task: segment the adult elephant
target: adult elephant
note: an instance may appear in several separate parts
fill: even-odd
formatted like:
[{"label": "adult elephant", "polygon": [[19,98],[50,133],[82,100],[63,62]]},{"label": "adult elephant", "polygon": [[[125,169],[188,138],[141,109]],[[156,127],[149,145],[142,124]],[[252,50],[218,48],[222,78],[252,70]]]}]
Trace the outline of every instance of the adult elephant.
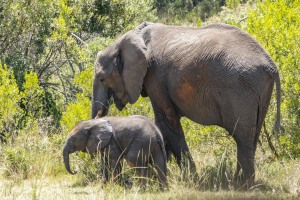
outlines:
[{"label": "adult elephant", "polygon": [[162,25],[144,22],[136,28],[128,32],[113,44],[97,54],[93,84],[92,118],[106,115],[109,107],[108,101],[112,96],[118,109],[122,110],[127,103],[134,104],[140,95],[149,97],[155,114],[155,122],[161,130],[166,144],[167,151],[173,153],[179,166],[186,156],[192,168],[195,166],[189,151],[180,122],[180,117],[185,116],[197,123],[205,125],[217,125],[226,129],[235,140],[237,145],[237,169],[234,177],[239,177],[240,168],[242,171],[241,178],[248,186],[254,183],[254,157],[258,139],[269,104],[274,84],[276,82],[277,104],[277,117],[275,126],[280,128],[280,82],[278,70],[268,54],[250,35],[233,26],[222,24],[213,24],[199,28],[194,28]]}]

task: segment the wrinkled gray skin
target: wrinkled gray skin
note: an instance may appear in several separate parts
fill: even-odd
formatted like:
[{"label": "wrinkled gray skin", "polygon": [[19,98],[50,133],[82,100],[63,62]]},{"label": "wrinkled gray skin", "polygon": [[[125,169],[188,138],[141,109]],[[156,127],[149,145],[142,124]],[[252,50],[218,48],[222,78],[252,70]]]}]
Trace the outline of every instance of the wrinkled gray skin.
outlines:
[{"label": "wrinkled gray skin", "polygon": [[[131,116],[129,117],[107,117],[99,119],[94,119],[80,122],[72,129],[65,144],[63,151],[64,164],[68,172],[72,174],[76,174],[70,169],[69,154],[79,151],[87,152],[93,154],[97,152],[101,152],[101,159],[103,170],[104,181],[108,182],[110,171],[112,180],[117,179],[120,184],[122,168],[121,163],[123,158],[126,160],[130,167],[135,167],[138,175],[142,177],[150,177],[148,165],[150,164],[154,166],[157,172],[161,187],[167,186],[166,171],[166,154],[162,136],[159,130],[148,118],[141,116]],[[145,179],[141,179],[141,185],[145,185]]]},{"label": "wrinkled gray skin", "polygon": [[[280,81],[277,67],[263,48],[248,34],[233,26],[222,24],[213,24],[199,28],[176,27],[149,23],[143,23],[135,29],[124,34],[119,40],[102,51],[98,53],[95,65],[95,71],[93,83],[93,95],[92,118],[96,117],[98,110],[104,110],[97,114],[104,117],[109,107],[108,101],[112,96],[118,109],[122,110],[127,103],[134,104],[140,95],[150,98],[155,115],[155,121],[162,132],[166,145],[167,154],[172,151],[180,167],[183,158],[188,158],[191,168],[195,167],[188,148],[180,122],[180,118],[184,116],[199,124],[208,125],[217,125],[224,128],[235,139],[237,146],[237,167],[235,178],[241,177],[243,183],[249,186],[253,184],[255,172],[254,167],[254,157],[258,139],[269,105],[274,83],[276,83],[277,103],[277,113],[276,128],[280,128]],[[238,174],[242,168],[242,175]]]}]

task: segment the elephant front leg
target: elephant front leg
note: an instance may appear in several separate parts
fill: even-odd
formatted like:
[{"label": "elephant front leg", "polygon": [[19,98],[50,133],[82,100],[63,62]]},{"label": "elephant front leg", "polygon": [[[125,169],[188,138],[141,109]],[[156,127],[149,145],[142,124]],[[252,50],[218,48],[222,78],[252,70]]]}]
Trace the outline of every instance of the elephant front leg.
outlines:
[{"label": "elephant front leg", "polygon": [[110,162],[110,165],[115,167],[112,167],[112,181],[116,182],[121,185],[122,177],[122,167],[120,162],[118,161],[114,161]]},{"label": "elephant front leg", "polygon": [[180,118],[178,116],[170,115],[168,116],[164,114],[157,114],[156,117],[156,123],[157,125],[160,129],[166,142],[166,150],[167,152],[171,151],[173,154],[179,167],[180,167],[182,174],[182,178],[186,180],[190,180],[192,178],[195,183],[198,179],[198,176],[196,171],[196,167],[193,159],[190,153],[180,122]]},{"label": "elephant front leg", "polygon": [[122,177],[122,170],[121,159],[122,159],[120,155],[121,155],[121,153],[117,155],[116,156],[114,152],[113,154],[110,154],[110,158],[108,159],[109,161],[109,166],[111,170],[111,180],[114,182],[116,182],[121,185]]},{"label": "elephant front leg", "polygon": [[152,84],[161,81],[155,79],[151,81],[150,75],[148,76],[149,80],[147,78],[144,83],[152,105],[155,115],[155,122],[161,131],[165,142],[166,142],[166,150],[168,155],[171,150],[176,160],[183,173],[183,177],[189,179],[191,176],[187,176],[187,172],[194,177],[195,177],[194,181],[196,181],[198,177],[196,170],[195,164],[190,153],[187,145],[182,127],[180,123],[180,117],[177,112],[174,104],[171,100],[167,93],[165,88],[161,87],[164,84]]},{"label": "elephant front leg", "polygon": [[122,176],[121,177],[122,170],[121,159],[122,159],[120,150],[111,145],[110,146],[105,149],[105,150],[101,155],[101,169],[104,183],[106,183],[109,181],[116,182],[119,184],[121,184]]}]

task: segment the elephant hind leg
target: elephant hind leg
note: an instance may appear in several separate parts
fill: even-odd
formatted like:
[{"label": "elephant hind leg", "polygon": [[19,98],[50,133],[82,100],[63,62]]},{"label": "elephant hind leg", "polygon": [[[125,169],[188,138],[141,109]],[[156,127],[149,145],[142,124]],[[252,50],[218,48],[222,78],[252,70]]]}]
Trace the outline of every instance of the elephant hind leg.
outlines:
[{"label": "elephant hind leg", "polygon": [[[238,188],[245,188],[247,189],[251,187],[254,183],[255,178],[254,159],[253,150],[241,145],[239,145],[237,149],[237,168],[234,176],[235,186]],[[241,175],[239,174],[240,170],[241,169],[242,169],[242,173]]]},{"label": "elephant hind leg", "polygon": [[136,172],[140,180],[140,187],[144,190],[146,188],[148,180],[150,179],[150,171],[148,165],[139,165],[137,166],[136,167]]},{"label": "elephant hind leg", "polygon": [[252,126],[248,125],[237,125],[235,133],[233,136],[237,144],[237,169],[234,177],[236,181],[238,181],[239,173],[240,169],[242,169],[241,183],[248,187],[253,185],[255,178],[254,159],[258,141],[259,137],[263,124],[269,105],[273,88],[273,82],[266,84],[264,89],[261,93],[260,100],[255,107],[252,103],[252,109],[244,109],[247,110],[252,110],[248,116],[255,116],[257,117],[247,118],[244,112],[240,114],[243,116],[244,122],[248,120],[249,124],[253,124]]},{"label": "elephant hind leg", "polygon": [[[252,186],[254,182],[255,176],[254,161],[256,144],[255,143],[256,140],[255,135],[257,126],[253,127],[246,128],[238,127],[237,129],[237,133],[233,136],[237,144],[237,167],[236,171],[235,176],[236,181],[241,181],[242,188],[243,187],[244,187],[248,188]],[[239,172],[241,168],[242,170],[242,174],[239,180]]]}]

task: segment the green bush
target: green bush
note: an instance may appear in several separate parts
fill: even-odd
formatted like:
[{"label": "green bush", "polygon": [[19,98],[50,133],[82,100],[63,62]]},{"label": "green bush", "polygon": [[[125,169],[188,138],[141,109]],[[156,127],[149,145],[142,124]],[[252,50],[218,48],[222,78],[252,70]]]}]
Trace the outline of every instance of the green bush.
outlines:
[{"label": "green bush", "polygon": [[13,146],[15,147],[9,147],[5,148],[4,153],[3,153],[5,157],[4,159],[5,161],[5,165],[4,176],[7,178],[13,178],[17,177],[23,179],[29,178],[28,177],[28,176],[30,169],[29,155],[28,154],[22,147],[17,147]]},{"label": "green bush", "polygon": [[10,135],[15,135],[18,129],[18,124],[21,119],[23,115],[23,111],[20,107],[20,103],[23,96],[19,91],[17,83],[13,73],[12,70],[8,69],[4,64],[0,71],[0,126],[0,141],[5,139],[3,138],[8,137],[12,136]]},{"label": "green bush", "polygon": [[0,150],[1,160],[0,173],[3,169],[3,176],[8,179],[17,180],[27,179],[32,178],[40,178],[44,176],[56,176],[60,174],[65,171],[62,160],[62,148],[65,137],[57,132],[57,130],[49,129],[46,130],[42,128],[50,124],[48,121],[39,121],[34,119],[30,119],[27,123],[25,127],[19,132],[18,137],[13,138],[9,139],[6,143],[1,143],[2,150]]},{"label": "green bush", "polygon": [[[251,11],[247,20],[247,25],[246,30],[257,39],[260,43],[270,54],[279,69],[279,72],[281,76],[282,94],[282,101],[281,105],[282,117],[282,123],[286,131],[280,137],[278,147],[283,155],[287,155],[293,157],[300,157],[300,109],[300,56],[300,5],[299,1],[282,0],[274,1],[268,0],[257,4],[257,8]],[[268,119],[269,125],[273,123],[275,115],[274,111],[274,107],[271,107],[272,114],[270,114]],[[272,100],[271,106],[275,106],[275,100]]]},{"label": "green bush", "polygon": [[200,21],[206,21],[208,18],[221,11],[221,7],[225,5],[225,1],[221,0],[212,1],[208,0],[166,0],[168,1],[162,0],[155,0],[155,6],[158,11],[158,16],[160,16],[161,20],[168,24],[175,24],[182,25],[182,23],[192,23],[198,26],[201,24]]},{"label": "green bush", "polygon": [[[26,74],[33,72],[37,75],[39,85],[43,91],[44,95],[40,94],[43,111],[38,114],[36,110],[34,115],[41,114],[45,117],[52,116],[57,125],[60,120],[62,111],[69,102],[73,103],[77,93],[79,92],[73,81],[75,75],[88,68],[94,63],[95,52],[92,52],[88,44],[100,36],[108,38],[112,37],[129,30],[145,20],[156,21],[155,10],[152,6],[153,1],[124,0],[105,1],[107,0],[81,0],[77,1],[73,0],[68,1],[62,0],[44,0],[46,1],[33,0],[28,2],[23,0],[16,0],[14,1],[4,1],[0,3],[0,33],[1,37],[0,50],[0,61],[14,71],[13,72],[20,91],[23,93]],[[23,109],[27,112],[32,112],[25,109],[34,109],[35,104],[31,105],[27,104]]]}]

